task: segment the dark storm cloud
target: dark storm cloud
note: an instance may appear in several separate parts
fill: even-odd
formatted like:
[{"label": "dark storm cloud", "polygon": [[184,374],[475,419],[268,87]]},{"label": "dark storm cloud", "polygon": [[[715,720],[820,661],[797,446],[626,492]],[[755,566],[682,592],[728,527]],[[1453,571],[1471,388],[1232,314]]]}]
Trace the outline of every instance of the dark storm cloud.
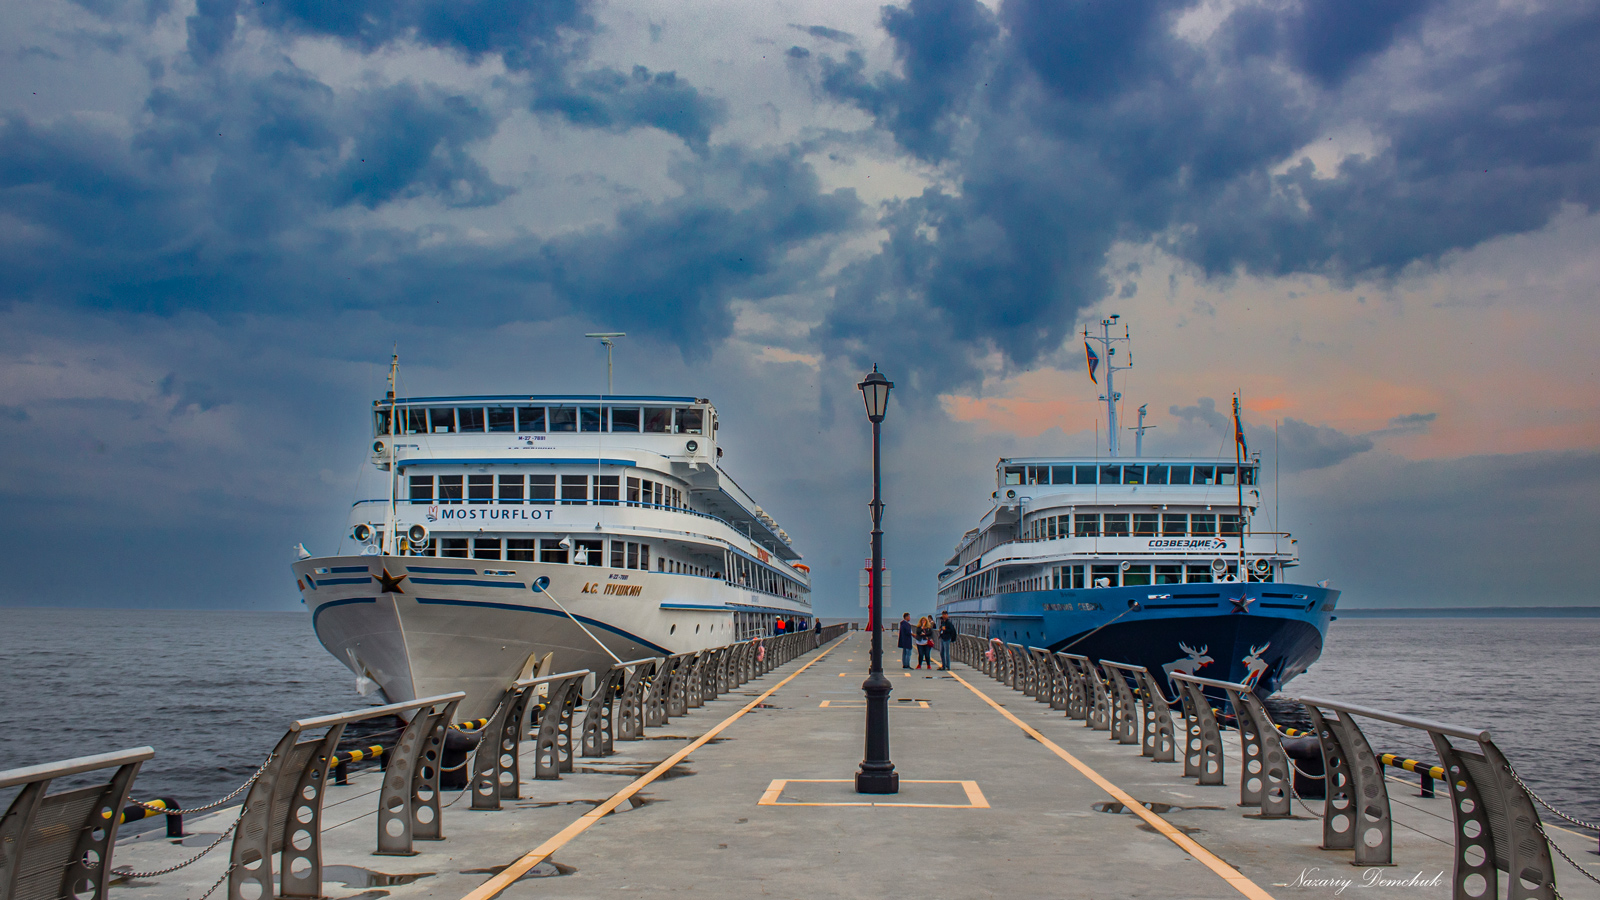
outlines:
[{"label": "dark storm cloud", "polygon": [[531,107],[535,112],[555,114],[576,125],[620,132],[639,127],[650,127],[675,135],[691,147],[705,151],[712,130],[725,119],[725,104],[717,98],[704,94],[672,72],[652,72],[644,66],[634,66],[629,74],[608,67],[583,73],[566,82],[542,84]]},{"label": "dark storm cloud", "polygon": [[[1320,273],[1338,279],[1386,277],[1498,236],[1539,229],[1566,204],[1591,209],[1600,201],[1600,69],[1584,61],[1600,57],[1600,5],[1590,2],[1529,9],[1471,1],[1342,4],[1323,0],[1238,5],[1211,35],[1192,41],[1175,30],[1188,0],[1133,0],[1119,3],[1006,0],[994,25],[985,7],[973,0],[918,1],[884,10],[880,23],[894,46],[898,71],[872,74],[859,54],[813,56],[820,87],[837,101],[864,110],[906,152],[938,164],[960,193],[933,190],[885,209],[888,236],[878,258],[849,270],[821,336],[836,351],[850,353],[850,333],[866,323],[900,338],[909,359],[934,346],[1002,354],[1011,366],[1026,367],[1059,348],[1079,313],[1115,290],[1101,275],[1108,249],[1118,240],[1154,241],[1212,275]],[[1367,128],[1375,138],[1369,152],[1331,161],[1321,172],[1293,153],[1347,127]],[[941,361],[918,369],[936,383],[969,385],[978,368]],[[1432,25],[1438,32],[1423,51],[1418,40]]]},{"label": "dark storm cloud", "polygon": [[1217,409],[1214,399],[1209,397],[1200,397],[1195,405],[1186,407],[1170,406],[1168,413],[1181,420],[1219,430],[1227,429],[1231,423],[1228,415]]},{"label": "dark storm cloud", "polygon": [[798,24],[791,24],[790,28],[801,31],[815,38],[839,43],[852,44],[856,43],[856,36],[849,32],[820,25],[803,26]]},{"label": "dark storm cloud", "polygon": [[1281,423],[1278,433],[1279,458],[1284,470],[1291,472],[1307,471],[1334,466],[1353,456],[1372,450],[1374,446],[1372,439],[1365,435],[1351,435],[1330,427],[1314,425],[1289,417]]}]

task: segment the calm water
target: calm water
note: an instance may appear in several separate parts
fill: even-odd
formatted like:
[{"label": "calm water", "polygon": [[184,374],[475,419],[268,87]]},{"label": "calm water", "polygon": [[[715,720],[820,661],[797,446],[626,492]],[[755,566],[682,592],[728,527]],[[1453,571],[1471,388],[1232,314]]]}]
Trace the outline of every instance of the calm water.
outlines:
[{"label": "calm water", "polygon": [[[304,614],[266,613],[0,609],[0,769],[147,744],[157,751],[136,782],[138,797],[171,796],[186,804],[206,803],[231,791],[258,766],[291,719],[369,705],[353,691],[354,678],[316,643]],[[1290,685],[1289,692],[1331,697],[1468,726],[1487,727],[1526,779],[1553,801],[1590,820],[1600,818],[1600,776],[1600,673],[1596,664],[1600,619],[1433,619],[1396,621],[1350,620],[1335,623],[1321,661]],[[1374,723],[1368,731],[1376,750],[1435,760],[1424,735]]]}]

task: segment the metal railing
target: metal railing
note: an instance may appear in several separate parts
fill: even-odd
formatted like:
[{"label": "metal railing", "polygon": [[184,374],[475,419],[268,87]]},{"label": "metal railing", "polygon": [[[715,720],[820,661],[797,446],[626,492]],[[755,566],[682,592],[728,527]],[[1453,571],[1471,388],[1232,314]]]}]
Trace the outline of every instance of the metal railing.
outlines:
[{"label": "metal railing", "polygon": [[[142,763],[155,755],[149,746],[0,771],[0,789],[21,786],[0,823],[0,900],[32,900],[36,898],[105,898],[112,852],[121,815],[134,779]],[[49,793],[50,785],[57,779],[110,769],[112,774],[101,784]]]},{"label": "metal railing", "polygon": [[[1422,796],[1432,796],[1433,779],[1445,783],[1452,812],[1454,867],[1451,896],[1457,900],[1500,896],[1500,875],[1507,876],[1507,898],[1557,898],[1551,850],[1559,851],[1543,828],[1532,794],[1487,732],[1322,698],[1296,698],[1312,721],[1324,764],[1323,850],[1351,850],[1356,866],[1393,865],[1392,817],[1384,765],[1399,766],[1422,776]],[[1235,727],[1240,737],[1240,806],[1258,808],[1258,819],[1292,818],[1293,770],[1279,735],[1305,733],[1278,727],[1251,686],[1172,672],[1168,679],[1178,690],[1178,710],[1146,668],[1123,663],[961,635],[952,651],[958,660],[1094,729],[1109,731],[1115,741],[1141,744],[1141,754],[1158,762],[1172,762],[1181,743],[1185,775],[1204,785],[1224,785],[1223,727]],[[1373,752],[1358,720],[1371,719],[1426,732],[1440,756],[1439,766]],[[1223,701],[1233,712],[1224,723],[1212,697]],[[1139,704],[1137,740],[1127,740]],[[1182,717],[1182,739],[1174,733],[1174,713]]]}]

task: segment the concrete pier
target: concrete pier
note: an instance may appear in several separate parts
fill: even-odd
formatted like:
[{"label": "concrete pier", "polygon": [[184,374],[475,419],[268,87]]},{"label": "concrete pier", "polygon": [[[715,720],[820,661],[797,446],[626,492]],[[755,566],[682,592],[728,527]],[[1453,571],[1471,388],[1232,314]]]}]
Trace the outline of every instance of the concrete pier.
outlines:
[{"label": "concrete pier", "polygon": [[[329,786],[324,815],[323,893],[331,898],[608,898],[626,894],[743,898],[1023,897],[1128,898],[1450,897],[1451,887],[1450,800],[1417,798],[1414,781],[1392,780],[1395,866],[1369,869],[1352,866],[1350,851],[1321,851],[1320,800],[1296,802],[1292,819],[1262,819],[1239,807],[1237,736],[1228,731],[1226,785],[1199,787],[1179,763],[1154,763],[1122,744],[959,663],[949,672],[892,668],[892,755],[903,785],[898,796],[857,796],[850,783],[863,752],[863,699],[868,637],[858,632],[811,652],[634,741],[618,741],[614,756],[575,760],[575,771],[556,781],[535,781],[525,763],[521,797],[492,812],[471,812],[466,792],[446,794],[442,842],[419,842],[417,856],[374,856],[378,771],[353,775],[349,786]],[[238,816],[236,807],[187,822],[191,835],[179,845],[155,831],[119,842],[115,865],[145,872],[181,861],[209,843]],[[225,871],[226,841],[217,853],[168,875],[112,882],[112,897],[198,897]],[[1600,863],[1591,837],[1560,829],[1546,819],[1546,828],[1560,847],[1598,876]],[[1600,888],[1559,860],[1556,873],[1562,897],[1600,899]]]}]

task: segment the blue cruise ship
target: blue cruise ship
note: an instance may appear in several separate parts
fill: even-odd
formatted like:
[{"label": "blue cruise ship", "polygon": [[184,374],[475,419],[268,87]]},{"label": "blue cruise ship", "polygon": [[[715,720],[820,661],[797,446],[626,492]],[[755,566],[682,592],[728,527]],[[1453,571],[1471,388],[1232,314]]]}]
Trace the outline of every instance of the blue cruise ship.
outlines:
[{"label": "blue cruise ship", "polygon": [[1250,684],[1264,697],[1306,670],[1318,658],[1340,593],[1321,584],[1301,584],[1291,575],[1298,562],[1297,543],[1287,532],[1258,530],[1254,519],[1260,504],[1259,457],[1249,454],[1235,404],[1235,453],[1229,457],[1156,458],[1143,456],[1144,411],[1141,407],[1135,455],[1118,455],[1115,374],[1129,367],[1116,363],[1116,345],[1129,337],[1111,335],[1117,316],[1101,320],[1101,335],[1083,335],[1091,378],[1104,360],[1108,431],[1107,456],[999,459],[992,508],[961,539],[939,576],[939,608],[949,613],[962,633],[1144,666],[1154,674],[1177,672]]}]

